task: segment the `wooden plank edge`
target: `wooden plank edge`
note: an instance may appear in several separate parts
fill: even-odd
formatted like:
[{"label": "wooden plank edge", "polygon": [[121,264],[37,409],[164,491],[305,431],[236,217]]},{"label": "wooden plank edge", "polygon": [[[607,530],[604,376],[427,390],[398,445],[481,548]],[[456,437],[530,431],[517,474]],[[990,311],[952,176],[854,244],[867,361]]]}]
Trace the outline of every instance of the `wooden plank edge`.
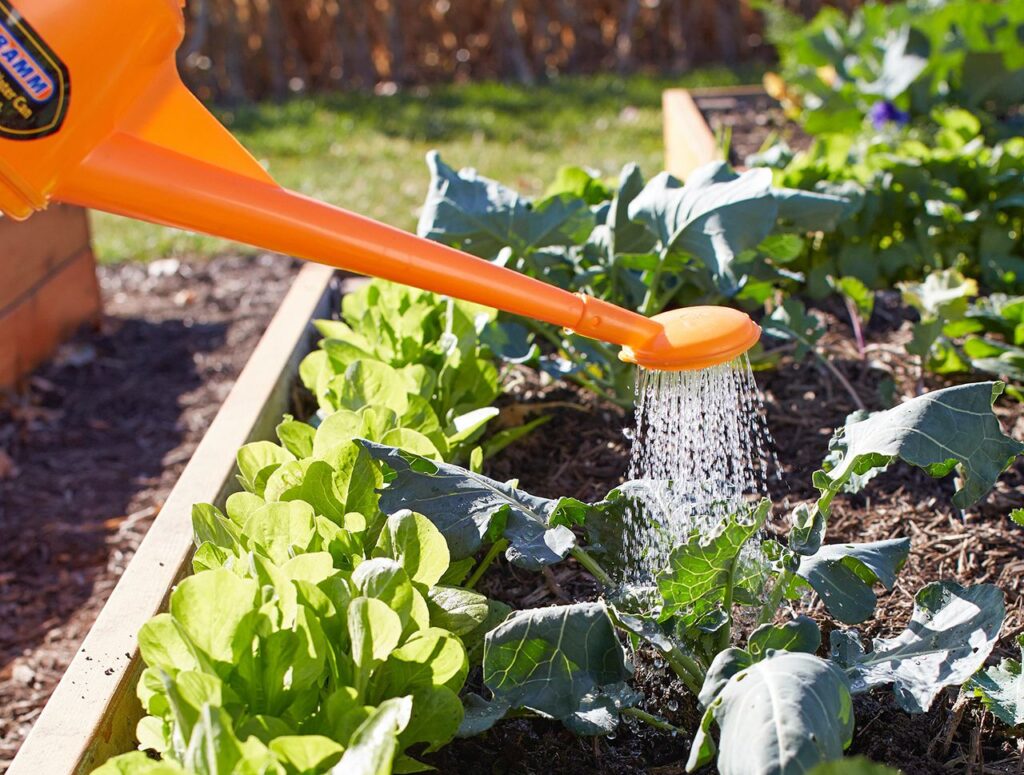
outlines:
[{"label": "wooden plank edge", "polygon": [[688,91],[693,98],[698,99],[721,97],[753,97],[767,95],[763,86],[759,84],[746,84],[742,85],[723,87],[705,87],[690,89]]},{"label": "wooden plank edge", "polygon": [[172,586],[187,573],[192,553],[191,506],[197,502],[221,503],[237,486],[234,479],[236,450],[247,441],[269,438],[289,404],[290,390],[301,359],[312,349],[314,339],[311,319],[330,315],[337,300],[333,269],[309,263],[300,272],[228,396],[57,687],[8,770],[8,775],[69,775],[89,772],[112,755],[132,750],[135,725],[143,712],[135,695],[135,685],[143,668],[137,646],[137,632],[148,619],[165,609]]},{"label": "wooden plank edge", "polygon": [[663,92],[663,123],[666,171],[683,181],[698,167],[723,158],[714,135],[690,93],[685,89],[670,89]]}]

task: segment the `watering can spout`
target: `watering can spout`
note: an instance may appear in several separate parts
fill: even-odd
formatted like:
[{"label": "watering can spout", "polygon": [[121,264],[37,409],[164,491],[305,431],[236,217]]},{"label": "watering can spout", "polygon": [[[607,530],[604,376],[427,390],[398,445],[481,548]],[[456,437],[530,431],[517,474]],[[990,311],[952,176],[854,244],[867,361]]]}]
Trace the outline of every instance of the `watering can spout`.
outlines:
[{"label": "watering can spout", "polygon": [[[756,343],[760,330],[742,311],[694,307],[647,318],[598,299],[574,294],[450,248],[282,188],[181,83],[172,60],[181,32],[179,1],[121,0],[116,6],[123,30],[133,16],[138,25],[123,67],[113,74],[97,73],[95,63],[81,52],[79,34],[111,38],[110,25],[99,22],[95,4],[74,0],[25,0],[26,19],[17,20],[6,33],[34,51],[53,87],[36,128],[49,121],[44,130],[17,137],[10,119],[0,111],[0,210],[23,218],[52,199],[209,234],[489,306],[573,330],[579,334],[620,345],[623,359],[657,369],[693,369],[728,361]],[[82,100],[77,113],[66,104],[75,97]],[[112,88],[111,77],[124,79]]]}]

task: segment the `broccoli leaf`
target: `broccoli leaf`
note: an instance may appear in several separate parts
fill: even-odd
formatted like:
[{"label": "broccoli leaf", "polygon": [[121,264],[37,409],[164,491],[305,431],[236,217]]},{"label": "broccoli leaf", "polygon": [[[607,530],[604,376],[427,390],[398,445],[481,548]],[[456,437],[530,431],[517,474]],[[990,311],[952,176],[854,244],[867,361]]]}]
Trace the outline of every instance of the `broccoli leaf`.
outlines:
[{"label": "broccoli leaf", "polygon": [[847,670],[853,691],[862,692],[882,685],[893,684],[897,702],[903,709],[913,713],[925,713],[943,687],[963,684],[982,666],[995,645],[1005,615],[1004,594],[994,585],[984,584],[964,587],[952,582],[935,582],[924,587],[917,593],[910,625],[897,638],[873,640],[872,652],[866,654],[855,632],[837,630],[832,633],[832,659]]},{"label": "broccoli leaf", "polygon": [[746,650],[756,660],[766,658],[770,650],[797,652],[814,654],[821,644],[821,635],[819,627],[815,621],[806,616],[801,615],[780,625],[764,624],[753,631],[748,638]]},{"label": "broccoli leaf", "polygon": [[823,546],[815,554],[802,557],[796,574],[814,588],[830,612],[843,623],[854,624],[865,620],[874,612],[876,597],[870,585],[880,581],[888,590],[893,587],[897,572],[906,560],[910,547],[910,539],[902,538],[862,544],[840,544]]},{"label": "broccoli leaf", "polygon": [[957,468],[961,483],[953,498],[954,504],[961,508],[967,507],[985,495],[1005,468],[1024,450],[1023,444],[1003,434],[998,419],[992,411],[992,405],[1004,388],[1001,382],[983,382],[947,388],[914,398],[895,408],[875,413],[838,431],[835,449],[842,450],[833,466],[814,475],[814,484],[820,490],[819,509],[826,514],[833,498],[852,475],[863,476],[898,459],[921,468],[934,477],[942,477]]},{"label": "broccoli leaf", "polygon": [[840,758],[852,739],[854,724],[852,700],[844,673],[827,661],[810,654],[772,651],[764,660],[751,663],[749,655],[740,649],[729,649],[720,653],[711,666],[701,698],[707,708],[693,744],[687,767],[689,773],[709,762],[717,749],[709,734],[711,722],[718,722],[720,734],[717,768],[721,775],[747,775],[751,773],[803,773],[822,762]]},{"label": "broccoli leaf", "polygon": [[664,602],[661,616],[663,620],[677,614],[688,613],[690,619],[701,616],[724,602],[729,587],[734,583],[743,546],[756,535],[763,525],[770,511],[770,501],[764,500],[755,508],[744,514],[730,515],[710,532],[696,531],[687,543],[675,549],[670,556],[668,569],[658,576],[657,583]]},{"label": "broccoli leaf", "polygon": [[968,685],[991,712],[1008,726],[1019,726],[1024,724],[1024,674],[1022,674],[1022,661],[1024,657],[1024,635],[1017,638],[1017,645],[1021,650],[1022,660],[1004,659],[997,666],[993,666],[975,676]]},{"label": "broccoli leaf", "polygon": [[478,703],[473,719],[478,732],[480,723],[493,718],[498,709],[524,708],[561,721],[577,734],[605,734],[616,728],[619,710],[634,704],[639,698],[625,683],[632,673],[607,611],[602,603],[579,603],[571,605],[515,612],[486,636],[483,661],[483,681],[494,697],[490,711]]},{"label": "broccoli leaf", "polygon": [[418,231],[420,236],[454,246],[486,259],[494,259],[505,246],[511,247],[515,255],[522,256],[540,247],[573,244],[575,235],[592,217],[584,200],[564,195],[551,198],[536,204],[497,182],[478,175],[474,170],[456,171],[444,163],[435,150],[426,156],[431,175],[430,188],[420,216]]},{"label": "broccoli leaf", "polygon": [[564,512],[574,512],[588,507],[570,499],[552,500],[537,497],[511,486],[450,464],[438,463],[402,450],[362,440],[361,444],[377,460],[384,463],[394,471],[395,479],[381,491],[381,508],[390,514],[406,508],[424,515],[436,525],[446,539],[452,558],[456,560],[473,555],[480,547],[487,536],[502,535],[511,542],[506,555],[511,563],[533,570],[561,561],[576,545],[575,534],[564,524],[558,523]]}]

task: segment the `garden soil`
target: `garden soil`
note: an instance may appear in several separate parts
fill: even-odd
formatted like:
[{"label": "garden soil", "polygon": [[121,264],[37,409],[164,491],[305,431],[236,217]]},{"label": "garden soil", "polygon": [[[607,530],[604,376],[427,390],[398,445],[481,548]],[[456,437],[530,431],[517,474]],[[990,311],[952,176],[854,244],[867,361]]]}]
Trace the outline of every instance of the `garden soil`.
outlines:
[{"label": "garden soil", "polygon": [[229,256],[206,262],[158,261],[148,265],[128,263],[98,269],[106,307],[100,330],[86,331],[59,351],[54,362],[37,372],[23,395],[0,395],[0,529],[5,541],[0,559],[0,773],[5,771],[221,404],[291,284],[299,265],[286,258]]},{"label": "garden soil", "polygon": [[786,118],[778,102],[764,93],[744,94],[732,94],[725,90],[719,95],[710,91],[697,93],[694,98],[699,109],[716,137],[727,137],[729,141],[729,162],[735,166],[745,165],[747,157],[760,151],[765,142],[772,136],[785,140],[793,151],[804,150],[809,147],[812,141],[800,128]]}]

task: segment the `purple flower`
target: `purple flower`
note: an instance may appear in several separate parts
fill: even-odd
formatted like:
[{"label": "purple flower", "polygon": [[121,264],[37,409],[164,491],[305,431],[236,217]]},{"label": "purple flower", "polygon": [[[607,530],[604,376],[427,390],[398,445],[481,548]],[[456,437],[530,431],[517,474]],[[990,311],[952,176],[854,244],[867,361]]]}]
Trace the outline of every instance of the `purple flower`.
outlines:
[{"label": "purple flower", "polygon": [[908,113],[899,109],[891,101],[883,100],[875,103],[870,110],[868,115],[874,128],[879,131],[883,129],[887,124],[892,123],[898,126],[905,126],[909,121],[910,117]]}]

